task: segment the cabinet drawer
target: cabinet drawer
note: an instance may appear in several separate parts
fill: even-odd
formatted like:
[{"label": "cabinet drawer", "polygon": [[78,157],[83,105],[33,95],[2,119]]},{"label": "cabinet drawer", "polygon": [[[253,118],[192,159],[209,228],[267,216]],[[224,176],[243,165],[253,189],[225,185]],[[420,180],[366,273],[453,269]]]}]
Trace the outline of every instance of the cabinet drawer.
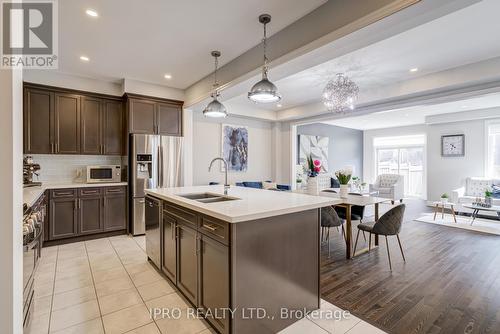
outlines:
[{"label": "cabinet drawer", "polygon": [[105,187],[105,193],[106,195],[113,194],[125,194],[126,192],[126,187],[124,186],[117,186],[115,187]]},{"label": "cabinet drawer", "polygon": [[197,216],[195,213],[176,207],[164,202],[163,205],[163,210],[167,212],[169,214],[175,217],[178,221],[188,223],[186,224],[195,225],[192,227],[196,228],[197,224]]},{"label": "cabinet drawer", "polygon": [[202,216],[199,223],[199,231],[204,234],[210,236],[215,239],[227,245],[229,244],[229,224],[225,222],[214,219],[206,216]]},{"label": "cabinet drawer", "polygon": [[51,198],[72,198],[77,196],[77,189],[52,189],[50,193]]},{"label": "cabinet drawer", "polygon": [[102,194],[102,188],[82,188],[78,189],[78,196],[80,197],[97,196],[101,196]]}]

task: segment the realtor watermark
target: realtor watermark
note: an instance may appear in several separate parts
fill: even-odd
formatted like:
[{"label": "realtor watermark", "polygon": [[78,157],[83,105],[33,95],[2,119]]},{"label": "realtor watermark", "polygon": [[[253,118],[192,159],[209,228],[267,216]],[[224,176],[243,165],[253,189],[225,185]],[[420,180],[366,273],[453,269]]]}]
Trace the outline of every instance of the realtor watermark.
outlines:
[{"label": "realtor watermark", "polygon": [[162,319],[171,319],[175,320],[186,319],[202,319],[206,317],[217,319],[233,318],[250,319],[268,319],[272,320],[279,319],[286,319],[299,320],[307,316],[312,320],[339,320],[349,319],[351,315],[349,311],[338,309],[320,309],[312,311],[305,309],[295,309],[281,308],[278,312],[270,313],[263,307],[257,307],[237,308],[233,309],[229,308],[205,309],[197,308],[182,308],[175,307],[171,308],[150,308],[150,317],[155,320]]},{"label": "realtor watermark", "polygon": [[58,66],[58,20],[57,1],[44,0],[46,1],[32,1],[26,2],[4,1],[0,1],[1,32],[0,68],[49,69],[56,69]]}]

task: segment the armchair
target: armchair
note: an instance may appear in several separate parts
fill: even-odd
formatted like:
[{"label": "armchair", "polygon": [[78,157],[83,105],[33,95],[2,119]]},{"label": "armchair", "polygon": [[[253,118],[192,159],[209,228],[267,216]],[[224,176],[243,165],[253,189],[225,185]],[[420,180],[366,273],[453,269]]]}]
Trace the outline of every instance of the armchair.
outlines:
[{"label": "armchair", "polygon": [[404,176],[396,174],[382,174],[377,177],[375,184],[369,184],[369,192],[378,192],[379,197],[387,198],[391,199],[392,205],[396,200],[402,202],[404,197]]}]

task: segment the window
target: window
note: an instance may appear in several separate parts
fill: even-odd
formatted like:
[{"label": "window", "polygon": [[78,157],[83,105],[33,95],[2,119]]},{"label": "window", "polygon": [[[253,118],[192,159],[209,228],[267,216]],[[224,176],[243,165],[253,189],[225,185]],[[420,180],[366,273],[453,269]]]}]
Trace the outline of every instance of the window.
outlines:
[{"label": "window", "polygon": [[405,196],[410,196],[423,198],[425,190],[424,148],[425,144],[425,135],[416,135],[412,136],[406,136],[375,138],[374,143],[376,151],[376,172],[377,176],[381,174],[398,174],[404,176],[404,186]]},{"label": "window", "polygon": [[487,145],[488,149],[487,162],[487,173],[489,177],[494,178],[500,178],[500,122],[495,122],[487,124]]}]

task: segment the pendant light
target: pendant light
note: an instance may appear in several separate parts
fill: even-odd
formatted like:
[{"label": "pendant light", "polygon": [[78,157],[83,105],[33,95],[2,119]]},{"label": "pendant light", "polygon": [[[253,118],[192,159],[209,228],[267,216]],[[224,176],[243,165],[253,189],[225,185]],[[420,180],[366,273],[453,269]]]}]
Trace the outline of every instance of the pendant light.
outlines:
[{"label": "pendant light", "polygon": [[225,107],[222,103],[217,100],[220,95],[218,91],[218,87],[219,85],[217,81],[218,59],[221,55],[221,51],[212,51],[210,56],[213,56],[215,60],[214,83],[213,85],[214,89],[211,95],[213,99],[206,107],[203,111],[204,116],[208,117],[217,118],[224,118],[228,116],[227,111]]},{"label": "pendant light", "polygon": [[248,94],[248,98],[252,101],[258,103],[273,103],[280,101],[281,97],[278,92],[276,87],[273,83],[268,80],[268,69],[267,46],[267,35],[266,26],[271,20],[271,16],[268,14],[263,14],[259,16],[259,22],[263,24],[264,28],[264,37],[262,41],[263,45],[264,55],[264,62],[262,70],[262,80],[255,84],[252,88]]}]

